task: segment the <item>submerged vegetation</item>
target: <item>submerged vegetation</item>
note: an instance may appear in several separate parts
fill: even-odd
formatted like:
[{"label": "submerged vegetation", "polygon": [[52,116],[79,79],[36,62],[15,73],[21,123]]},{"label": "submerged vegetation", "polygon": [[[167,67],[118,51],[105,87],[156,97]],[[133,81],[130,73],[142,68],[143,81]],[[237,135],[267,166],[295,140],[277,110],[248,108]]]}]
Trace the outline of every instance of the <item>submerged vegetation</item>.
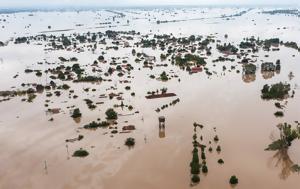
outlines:
[{"label": "submerged vegetation", "polygon": [[204,59],[197,55],[189,54],[185,54],[184,57],[180,56],[176,56],[175,61],[176,65],[180,66],[181,67],[187,67],[187,66],[195,64],[196,65],[205,65],[206,63],[206,61]]},{"label": "submerged vegetation", "polygon": [[194,148],[192,152],[192,160],[190,164],[190,168],[191,168],[190,172],[192,175],[191,180],[193,183],[197,183],[200,182],[200,177],[199,177],[201,165],[199,161],[198,150],[197,143],[198,145],[196,131],[193,137],[194,139],[193,144]]},{"label": "submerged vegetation", "polygon": [[277,117],[283,117],[284,115],[284,113],[282,111],[278,111],[273,114]]},{"label": "submerged vegetation", "polygon": [[100,122],[96,122],[94,121],[90,123],[83,126],[85,129],[93,129],[100,128],[104,128],[109,126],[109,123],[105,121]]},{"label": "submerged vegetation", "polygon": [[108,120],[113,120],[118,118],[117,112],[115,112],[115,110],[111,108],[107,109],[107,111],[105,113],[107,117]]},{"label": "submerged vegetation", "polygon": [[290,84],[286,84],[279,82],[281,83],[274,84],[270,86],[268,84],[264,85],[262,90],[261,91],[262,95],[261,96],[262,99],[282,99],[286,98],[289,94],[290,88]]},{"label": "submerged vegetation", "polygon": [[[121,149],[120,145],[132,148],[136,143],[135,138],[129,137],[133,131],[138,140],[143,134],[146,145],[149,124],[154,127],[153,117],[167,117],[174,114],[179,119],[193,119],[192,107],[187,105],[199,106],[202,110],[198,112],[203,122],[212,120],[223,112],[218,110],[228,103],[226,102],[237,101],[231,105],[242,106],[236,86],[226,85],[231,79],[240,78],[245,82],[253,82],[253,89],[261,93],[260,97],[264,100],[273,100],[277,102],[263,101],[272,105],[266,108],[273,108],[271,117],[276,120],[291,119],[291,112],[286,110],[290,104],[288,97],[293,98],[298,87],[294,75],[297,71],[294,66],[288,67],[292,59],[287,58],[292,51],[291,57],[298,61],[299,45],[294,41],[283,41],[277,37],[261,39],[256,33],[241,40],[236,40],[237,35],[231,38],[232,32],[228,35],[219,31],[213,34],[193,35],[182,33],[185,29],[168,34],[159,26],[172,22],[185,22],[190,19],[163,20],[154,17],[145,10],[141,13],[137,10],[121,10],[115,11],[107,10],[109,16],[105,22],[97,22],[95,27],[76,25],[81,30],[71,29],[67,32],[50,30],[55,26],[47,26],[48,30],[31,37],[28,31],[25,37],[19,36],[7,41],[0,42],[0,46],[6,51],[6,46],[12,45],[16,48],[40,49],[44,51],[43,56],[38,57],[41,61],[24,65],[23,70],[17,70],[14,74],[10,74],[12,79],[16,79],[16,85],[5,88],[0,93],[0,101],[5,109],[8,103],[20,101],[29,107],[42,107],[46,110],[47,124],[64,124],[61,118],[64,114],[73,118],[76,123],[84,116],[84,124],[66,128],[76,133],[77,138],[69,138],[65,140],[70,145],[76,142],[97,149],[92,153],[99,153],[97,144],[101,144],[110,141],[115,151]],[[226,138],[226,133],[217,133],[216,128],[194,122],[194,132],[192,136],[191,161],[185,162],[189,172],[189,180],[193,186],[205,179],[208,174],[217,175],[216,169],[228,168],[224,165],[223,155],[230,147],[222,143]],[[300,135],[299,127],[294,127],[285,123],[279,125],[280,138],[272,142],[265,150],[276,151],[276,155],[286,158],[288,149]],[[124,26],[128,29],[135,20],[154,23],[156,27],[147,32],[131,31],[120,31]],[[251,9],[217,17],[219,22],[235,22],[235,18],[247,13]],[[269,85],[274,81],[274,75],[279,76],[280,72],[288,76],[290,84],[281,82]],[[73,153],[73,157],[85,157],[89,155],[88,151],[81,148]],[[158,15],[173,13],[174,18],[178,16],[176,11],[156,9]],[[159,138],[164,141],[165,133],[165,125],[159,125]],[[288,169],[300,173],[300,165],[288,163]],[[255,119],[248,108],[238,113],[251,115],[239,118]],[[227,103],[206,102],[205,97],[215,100],[214,95]],[[263,79],[272,79],[258,91],[256,87]],[[237,184],[240,180],[235,176],[230,176],[229,184]],[[90,11],[97,16],[91,18],[101,19],[107,14],[101,14],[96,11]],[[281,11],[268,12],[271,14],[292,13],[297,11]],[[284,49],[288,52],[283,59],[277,52]],[[99,143],[87,139],[94,133]],[[0,58],[0,65],[5,65],[6,58]],[[205,111],[212,111],[212,119],[206,115]],[[192,108],[186,110],[186,114],[176,115],[186,108]],[[26,114],[19,115],[15,118],[21,120]],[[171,124],[181,124],[173,120]],[[182,8],[181,13],[188,11]],[[69,117],[66,121],[74,121]],[[190,18],[195,22],[199,19]],[[254,25],[258,22],[253,18]],[[167,139],[172,142],[174,137]],[[223,182],[228,185],[228,179]],[[90,28],[92,31],[83,32]],[[263,77],[256,77],[259,73]],[[228,130],[232,128],[228,123]],[[282,27],[277,30],[286,30]],[[102,153],[111,153],[108,150]],[[299,100],[296,95],[294,100]],[[20,111],[24,108],[21,104]],[[116,31],[110,30],[116,27]],[[240,130],[234,130],[239,134]],[[285,73],[287,69],[290,74]],[[106,137],[107,141],[101,139]],[[259,80],[254,84],[255,79]],[[223,91],[224,86],[227,91]]]},{"label": "submerged vegetation", "polygon": [[[193,146],[192,155],[192,160],[190,163],[190,170],[192,186],[200,182],[200,175],[201,173],[205,175],[208,174],[209,170],[208,168],[207,159],[210,158],[206,156],[206,151],[207,145],[206,147],[205,142],[202,135],[199,137],[197,136],[197,129],[200,128],[201,132],[204,127],[204,126],[195,122],[194,122],[193,126],[194,126],[193,143],[192,141]],[[219,142],[219,138],[217,134],[212,138],[214,142],[215,140],[215,144]],[[218,159],[217,162],[218,164],[222,164],[224,163],[223,159]],[[221,148],[219,144],[216,151],[219,153]],[[208,151],[212,153],[212,147],[209,147]],[[208,145],[212,145],[211,140],[209,140]],[[214,132],[216,132],[216,128],[213,128]],[[200,159],[199,157],[199,153],[201,154]],[[198,142],[198,137],[201,140],[199,141]]]},{"label": "submerged vegetation", "polygon": [[270,150],[274,151],[279,150],[290,147],[292,143],[295,139],[300,139],[300,129],[298,125],[296,128],[293,128],[290,124],[286,123],[284,123],[277,125],[277,126],[280,132],[280,139],[276,140],[267,147],[266,150]]},{"label": "submerged vegetation", "polygon": [[79,108],[75,108],[77,109],[74,109],[72,114],[71,117],[74,118],[80,118],[82,115]]},{"label": "submerged vegetation", "polygon": [[129,147],[133,147],[135,144],[135,139],[130,137],[131,138],[127,138],[125,142],[125,145]]},{"label": "submerged vegetation", "polygon": [[300,129],[298,121],[296,126],[293,126],[287,123],[280,124],[276,125],[280,132],[280,136],[279,139],[273,139],[273,142],[270,144],[268,146],[265,150],[269,151],[273,151],[277,152],[273,155],[273,159],[275,159],[277,163],[275,166],[281,165],[282,170],[280,174],[280,178],[285,179],[292,173],[297,172],[299,173],[300,169],[299,170],[299,165],[294,163],[291,159],[288,152],[289,149],[292,145],[294,140],[299,140],[300,138]]},{"label": "submerged vegetation", "polygon": [[229,182],[229,183],[233,185],[238,184],[239,181],[238,178],[234,175],[230,177]]},{"label": "submerged vegetation", "polygon": [[245,74],[255,74],[256,70],[256,66],[254,64],[250,63],[249,64],[245,64],[243,68]]},{"label": "submerged vegetation", "polygon": [[74,157],[85,157],[89,155],[88,151],[85,150],[81,148],[80,149],[75,151],[73,154]]},{"label": "submerged vegetation", "polygon": [[234,54],[238,52],[238,48],[233,45],[229,43],[228,44],[224,43],[223,45],[219,45],[218,43],[216,48],[221,52],[230,54]]}]

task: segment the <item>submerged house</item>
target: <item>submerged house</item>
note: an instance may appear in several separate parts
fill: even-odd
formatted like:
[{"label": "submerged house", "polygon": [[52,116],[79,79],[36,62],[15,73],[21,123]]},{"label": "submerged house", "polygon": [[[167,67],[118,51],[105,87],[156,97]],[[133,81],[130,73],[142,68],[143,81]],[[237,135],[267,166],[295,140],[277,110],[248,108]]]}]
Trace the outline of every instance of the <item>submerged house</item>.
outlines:
[{"label": "submerged house", "polygon": [[264,62],[266,63],[262,63],[261,66],[261,71],[264,72],[270,72],[270,71],[274,72],[276,70],[276,66],[271,62]]},{"label": "submerged house", "polygon": [[145,61],[148,61],[146,62],[151,63],[156,62],[156,57],[154,56],[145,56]]},{"label": "submerged house", "polygon": [[202,71],[202,67],[192,67],[190,71],[191,75],[193,73],[197,73]]}]

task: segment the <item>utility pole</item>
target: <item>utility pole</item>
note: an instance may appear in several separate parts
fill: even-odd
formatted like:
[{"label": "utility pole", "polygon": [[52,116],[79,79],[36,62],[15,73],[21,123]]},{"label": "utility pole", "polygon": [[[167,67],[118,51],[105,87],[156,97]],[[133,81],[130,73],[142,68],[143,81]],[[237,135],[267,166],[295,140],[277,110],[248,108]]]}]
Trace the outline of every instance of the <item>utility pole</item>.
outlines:
[{"label": "utility pole", "polygon": [[44,164],[45,173],[47,176],[48,172],[47,161],[45,159]]}]

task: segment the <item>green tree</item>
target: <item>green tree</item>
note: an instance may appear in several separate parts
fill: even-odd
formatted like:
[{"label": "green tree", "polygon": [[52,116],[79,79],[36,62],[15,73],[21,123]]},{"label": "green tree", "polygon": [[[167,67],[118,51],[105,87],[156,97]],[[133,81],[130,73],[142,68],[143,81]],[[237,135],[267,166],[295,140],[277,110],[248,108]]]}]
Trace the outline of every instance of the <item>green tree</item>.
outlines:
[{"label": "green tree", "polygon": [[105,113],[107,117],[107,119],[111,120],[112,119],[117,119],[118,117],[117,112],[113,111],[115,110],[111,108],[109,108]]}]

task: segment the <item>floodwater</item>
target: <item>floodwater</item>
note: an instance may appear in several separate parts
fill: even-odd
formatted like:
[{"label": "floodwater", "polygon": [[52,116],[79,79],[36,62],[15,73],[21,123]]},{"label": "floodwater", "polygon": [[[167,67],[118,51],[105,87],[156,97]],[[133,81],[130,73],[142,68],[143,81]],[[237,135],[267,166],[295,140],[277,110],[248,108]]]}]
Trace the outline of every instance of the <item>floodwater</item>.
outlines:
[{"label": "floodwater", "polygon": [[[48,32],[55,35],[112,30],[123,31],[134,30],[143,34],[171,34],[178,36],[200,35],[207,36],[212,34],[222,41],[237,44],[245,37],[255,36],[263,39],[277,37],[284,41],[294,41],[300,44],[300,18],[282,15],[260,15],[261,9],[254,9],[239,17],[235,17],[228,19],[220,18],[223,14],[232,15],[247,9],[243,8],[185,8],[181,9],[132,9],[117,10],[126,16],[112,20],[115,14],[104,10],[80,12],[45,12],[2,14],[0,18],[8,20],[0,30],[0,40],[4,42],[8,41],[8,45],[0,48],[0,91],[20,88],[22,83],[49,83],[49,79],[45,73],[40,77],[23,73],[26,68],[43,70],[57,66],[59,56],[70,57],[77,57],[81,65],[89,65],[104,51],[107,61],[112,57],[123,57],[135,68],[130,74],[130,84],[119,83],[120,78],[115,74],[111,76],[112,82],[90,83],[73,83],[69,81],[58,81],[59,85],[67,82],[79,97],[75,99],[69,98],[69,93],[65,90],[60,97],[46,97],[46,92],[39,95],[30,103],[21,101],[22,97],[16,97],[0,103],[0,143],[1,149],[0,188],[8,189],[23,188],[61,188],[66,189],[97,188],[110,189],[141,188],[145,189],[164,188],[190,188],[190,169],[189,164],[192,158],[193,122],[204,124],[204,128],[198,131],[198,136],[202,135],[204,144],[214,147],[212,153],[206,152],[208,169],[207,175],[200,174],[201,182],[192,188],[216,189],[221,188],[230,188],[229,179],[232,174],[239,178],[239,183],[235,188],[248,189],[256,188],[273,189],[280,189],[284,188],[295,189],[299,187],[299,174],[291,172],[287,167],[292,164],[300,164],[300,148],[297,140],[282,158],[275,152],[263,150],[278,136],[277,124],[284,122],[292,123],[299,120],[300,110],[299,78],[300,70],[300,61],[299,52],[293,49],[280,47],[280,51],[259,51],[256,64],[259,68],[261,62],[281,60],[281,72],[271,77],[264,76],[258,68],[256,75],[248,78],[243,76],[241,65],[236,62],[220,62],[213,66],[212,60],[221,55],[214,48],[212,57],[207,58],[209,70],[217,72],[209,77],[203,72],[191,75],[173,65],[166,67],[155,67],[151,70],[143,67],[142,63],[136,64],[131,54],[132,48],[122,48],[118,50],[105,50],[105,45],[99,45],[95,52],[87,51],[80,53],[69,51],[44,51],[43,45],[31,44],[14,44],[9,40],[13,37],[32,35]],[[131,124],[136,126],[136,130],[130,133],[112,135],[109,129],[86,130],[80,127],[98,118],[105,119],[105,110],[116,104],[121,104],[119,100],[98,97],[111,92],[123,92],[124,103],[135,107],[132,111],[126,109],[114,108],[118,113],[127,114],[140,111],[134,115],[119,116],[117,128]],[[286,105],[283,118],[276,118],[273,114],[277,111],[273,101],[263,101],[260,96],[263,85],[276,83],[281,81],[290,83],[295,93],[294,97],[283,101]],[[173,98],[147,100],[145,96],[148,91],[159,89],[167,87],[169,92],[177,93],[177,97]],[[159,75],[163,70],[169,73],[171,69],[181,79],[173,78],[167,82],[150,79],[150,74]],[[70,109],[72,105],[79,107],[83,115],[78,124],[70,116]],[[137,51],[156,56],[159,64],[160,50],[135,48]],[[87,98],[102,103],[94,110],[89,110],[83,99]],[[89,156],[82,158],[72,157],[73,151],[83,148],[89,152]],[[180,102],[157,113],[155,109],[175,99],[180,97]],[[134,148],[130,149],[123,144],[127,137],[134,137],[136,141]],[[158,117],[162,115],[166,117],[166,126],[164,131],[159,130]],[[61,108],[61,113],[53,115],[46,114],[47,108]],[[82,140],[66,144],[65,139],[75,138],[80,134],[84,136]],[[157,24],[155,20],[178,20],[180,21]],[[109,64],[101,64],[98,69],[107,70]],[[212,138],[217,134],[220,140],[216,145]],[[222,150],[218,155],[215,151],[217,145],[221,146]],[[216,162],[221,157],[225,162],[222,166]],[[90,88],[97,91],[83,92],[83,88]],[[49,107],[44,106],[46,98],[50,100]],[[240,73],[229,69],[233,64]],[[124,90],[127,85],[132,86],[130,91]],[[288,75],[291,71],[295,77],[290,79]],[[135,97],[130,96],[130,92],[135,92]],[[53,122],[48,121],[51,117],[55,118]],[[99,24],[111,21],[111,24]],[[118,88],[106,90],[112,86]],[[224,64],[228,69],[222,70]],[[45,64],[46,61],[56,64]],[[12,77],[18,73],[17,79]],[[228,39],[223,37],[228,33]],[[69,30],[56,32],[55,30]],[[69,61],[66,65],[73,65]],[[93,70],[88,66],[86,70]]]}]

